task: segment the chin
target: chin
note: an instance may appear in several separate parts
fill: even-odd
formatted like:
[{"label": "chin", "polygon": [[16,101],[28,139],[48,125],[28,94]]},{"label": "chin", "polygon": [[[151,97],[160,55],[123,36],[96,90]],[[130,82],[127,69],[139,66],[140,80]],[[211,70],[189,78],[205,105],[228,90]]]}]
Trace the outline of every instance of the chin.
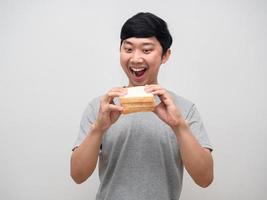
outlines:
[{"label": "chin", "polygon": [[138,83],[134,82],[131,82],[130,85],[133,86],[144,86],[149,84],[145,82],[138,82],[140,83],[136,82]]}]

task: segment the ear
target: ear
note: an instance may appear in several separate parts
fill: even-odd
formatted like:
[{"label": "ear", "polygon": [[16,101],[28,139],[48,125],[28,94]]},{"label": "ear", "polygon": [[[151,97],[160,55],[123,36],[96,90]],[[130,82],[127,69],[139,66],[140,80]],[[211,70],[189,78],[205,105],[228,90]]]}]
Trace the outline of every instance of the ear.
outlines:
[{"label": "ear", "polygon": [[167,62],[171,54],[171,49],[168,49],[164,55],[163,54],[161,63],[164,64]]}]

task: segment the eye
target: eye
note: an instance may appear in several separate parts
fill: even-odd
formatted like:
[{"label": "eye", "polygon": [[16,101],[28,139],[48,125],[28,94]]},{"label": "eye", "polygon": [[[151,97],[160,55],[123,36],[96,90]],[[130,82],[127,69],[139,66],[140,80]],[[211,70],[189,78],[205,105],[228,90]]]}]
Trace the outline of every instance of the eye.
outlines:
[{"label": "eye", "polygon": [[153,49],[143,49],[143,51],[145,54],[149,54],[152,50]]},{"label": "eye", "polygon": [[124,51],[127,53],[130,53],[134,50],[132,48],[128,47],[124,47]]}]

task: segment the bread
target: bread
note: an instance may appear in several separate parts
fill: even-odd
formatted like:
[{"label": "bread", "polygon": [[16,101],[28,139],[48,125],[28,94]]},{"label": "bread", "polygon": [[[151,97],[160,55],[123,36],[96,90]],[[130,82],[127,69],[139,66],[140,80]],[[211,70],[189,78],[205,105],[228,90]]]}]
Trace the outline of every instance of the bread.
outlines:
[{"label": "bread", "polygon": [[123,114],[127,114],[137,112],[148,112],[153,111],[156,103],[155,102],[154,96],[150,93],[146,93],[144,89],[144,86],[138,86],[136,87],[132,87],[126,88],[129,90],[128,91],[127,95],[120,97],[120,103],[123,108]]}]

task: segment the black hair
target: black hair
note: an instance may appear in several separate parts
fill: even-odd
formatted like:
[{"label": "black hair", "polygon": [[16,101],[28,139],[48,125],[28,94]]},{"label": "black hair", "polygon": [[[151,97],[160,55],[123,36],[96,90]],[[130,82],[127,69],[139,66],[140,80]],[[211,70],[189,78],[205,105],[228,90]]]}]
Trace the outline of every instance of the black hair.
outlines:
[{"label": "black hair", "polygon": [[121,45],[125,39],[132,37],[142,38],[146,38],[155,36],[161,45],[163,50],[163,54],[167,53],[166,52],[170,47],[172,43],[172,37],[168,29],[167,23],[164,20],[157,16],[151,13],[147,12],[140,12],[130,18],[126,21],[122,27],[120,37],[121,41]]}]

